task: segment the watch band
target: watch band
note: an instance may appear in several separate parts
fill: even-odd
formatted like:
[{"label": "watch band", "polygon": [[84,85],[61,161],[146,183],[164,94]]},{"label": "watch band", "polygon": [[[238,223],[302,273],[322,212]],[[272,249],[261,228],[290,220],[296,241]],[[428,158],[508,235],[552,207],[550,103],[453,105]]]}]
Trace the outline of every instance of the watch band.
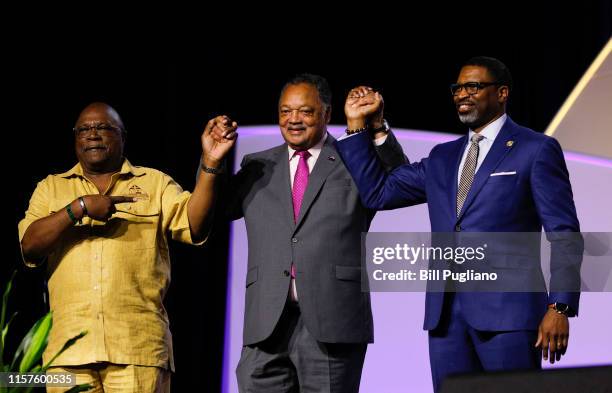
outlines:
[{"label": "watch band", "polygon": [[212,174],[220,174],[222,173],[222,169],[220,168],[214,168],[206,166],[202,163],[201,163],[200,167],[204,172]]},{"label": "watch band", "polygon": [[383,118],[382,125],[382,126],[371,130],[373,131],[371,132],[375,133],[383,131],[388,132],[390,131],[390,128],[388,123],[385,118],[384,120]]},{"label": "watch band", "polygon": [[79,204],[81,207],[83,212],[83,216],[87,216],[88,214],[88,212],[83,198],[82,196],[78,198]]},{"label": "watch band", "polygon": [[368,130],[368,128],[366,125],[365,127],[357,129],[351,130],[347,128],[345,132],[346,132],[347,135],[351,135],[363,132]]},{"label": "watch band", "polygon": [[552,309],[558,313],[567,316],[572,316],[573,314],[572,310],[571,309],[568,304],[556,302],[548,305],[548,308]]}]

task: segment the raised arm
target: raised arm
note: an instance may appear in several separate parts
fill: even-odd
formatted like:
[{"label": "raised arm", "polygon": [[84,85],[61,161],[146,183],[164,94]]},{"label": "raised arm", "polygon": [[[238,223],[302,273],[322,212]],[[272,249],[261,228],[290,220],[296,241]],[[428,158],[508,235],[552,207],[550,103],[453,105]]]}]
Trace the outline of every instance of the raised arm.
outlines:
[{"label": "raised arm", "polygon": [[205,238],[210,230],[213,215],[212,212],[215,196],[215,184],[224,158],[234,145],[237,138],[237,123],[232,121],[228,116],[218,116],[207,123],[201,137],[202,149],[201,167],[198,173],[197,182],[188,204],[188,215],[191,234],[193,239],[197,241]]}]

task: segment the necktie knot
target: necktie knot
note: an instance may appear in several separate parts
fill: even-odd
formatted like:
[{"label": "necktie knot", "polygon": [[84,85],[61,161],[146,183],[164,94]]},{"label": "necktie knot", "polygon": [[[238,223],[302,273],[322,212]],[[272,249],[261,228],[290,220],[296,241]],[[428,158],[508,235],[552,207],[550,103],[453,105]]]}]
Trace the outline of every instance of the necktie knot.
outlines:
[{"label": "necktie knot", "polygon": [[475,133],[471,138],[471,142],[477,144],[484,138],[482,135]]},{"label": "necktie knot", "polygon": [[307,159],[311,156],[311,153],[307,150],[304,150],[300,151],[296,151],[294,154],[306,160]]}]

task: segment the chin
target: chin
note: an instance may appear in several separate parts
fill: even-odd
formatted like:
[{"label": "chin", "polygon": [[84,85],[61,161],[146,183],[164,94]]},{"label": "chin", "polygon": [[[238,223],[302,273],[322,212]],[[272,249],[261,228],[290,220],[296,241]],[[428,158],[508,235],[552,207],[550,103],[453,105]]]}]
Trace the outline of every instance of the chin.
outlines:
[{"label": "chin", "polygon": [[304,147],[307,143],[306,141],[302,140],[296,140],[289,138],[285,141],[292,147],[296,147],[300,148]]},{"label": "chin", "polygon": [[461,123],[471,128],[473,128],[479,124],[480,120],[477,113],[469,113],[467,114],[459,114],[458,116]]}]

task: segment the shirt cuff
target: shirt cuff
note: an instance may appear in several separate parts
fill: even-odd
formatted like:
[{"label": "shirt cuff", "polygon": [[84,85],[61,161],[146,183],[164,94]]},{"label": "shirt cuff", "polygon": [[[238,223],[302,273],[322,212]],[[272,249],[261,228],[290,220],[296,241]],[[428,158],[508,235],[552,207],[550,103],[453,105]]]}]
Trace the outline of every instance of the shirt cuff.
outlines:
[{"label": "shirt cuff", "polygon": [[[388,136],[388,134],[385,135],[374,140],[373,139],[373,143],[375,146],[379,146],[385,143]],[[344,133],[336,140],[341,141],[354,136],[359,134],[357,133],[353,134],[349,135],[349,134]]]},{"label": "shirt cuff", "polygon": [[375,146],[379,146],[385,143],[386,140],[388,136],[388,134],[386,134],[374,140],[373,142]]}]

